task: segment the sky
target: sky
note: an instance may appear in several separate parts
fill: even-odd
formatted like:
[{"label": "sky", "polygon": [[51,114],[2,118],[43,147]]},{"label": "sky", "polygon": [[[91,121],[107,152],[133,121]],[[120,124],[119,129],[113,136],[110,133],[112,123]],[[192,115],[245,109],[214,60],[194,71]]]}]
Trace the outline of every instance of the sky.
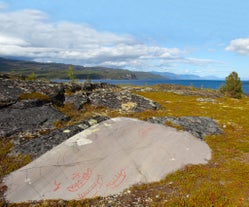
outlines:
[{"label": "sky", "polygon": [[214,76],[223,78],[229,75],[232,71],[236,71],[241,79],[249,80],[249,29],[248,25],[249,17],[249,0],[236,1],[232,0],[208,0],[204,1],[196,0],[69,0],[0,0],[0,57],[7,57],[44,62],[52,62],[67,63],[86,66],[101,66],[141,71],[153,71],[170,72],[178,74],[192,74],[202,76]]}]

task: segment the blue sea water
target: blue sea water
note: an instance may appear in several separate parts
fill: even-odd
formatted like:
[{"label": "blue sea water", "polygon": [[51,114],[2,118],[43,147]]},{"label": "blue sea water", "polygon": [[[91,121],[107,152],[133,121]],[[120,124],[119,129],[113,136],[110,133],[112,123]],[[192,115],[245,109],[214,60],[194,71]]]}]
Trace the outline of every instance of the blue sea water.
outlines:
[{"label": "blue sea water", "polygon": [[[221,86],[221,85],[225,83],[225,81],[219,80],[164,80],[166,79],[161,80],[157,80],[153,79],[154,80],[92,80],[92,82],[106,82],[108,83],[117,85],[122,84],[127,84],[140,86],[162,84],[174,84],[186,86],[191,86],[199,88],[219,89]],[[249,94],[249,81],[243,81],[242,83],[243,91],[244,93]]]}]

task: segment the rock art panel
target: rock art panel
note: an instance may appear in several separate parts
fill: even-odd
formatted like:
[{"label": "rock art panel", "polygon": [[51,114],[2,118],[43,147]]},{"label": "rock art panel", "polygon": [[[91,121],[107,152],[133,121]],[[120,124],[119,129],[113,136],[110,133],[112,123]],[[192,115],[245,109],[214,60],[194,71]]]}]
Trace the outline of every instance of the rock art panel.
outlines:
[{"label": "rock art panel", "polygon": [[135,184],[157,181],[165,177],[165,175],[179,169],[188,164],[197,164],[201,163],[205,164],[211,157],[211,151],[206,143],[186,132],[180,132],[172,128],[135,119],[125,118],[114,118],[100,123],[89,128],[75,135],[44,154],[29,164],[16,171],[13,172],[4,178],[4,183],[9,187],[4,197],[10,202],[20,202],[33,200],[56,199],[62,199],[66,200],[90,198],[97,196],[106,196],[122,192],[125,189]]}]

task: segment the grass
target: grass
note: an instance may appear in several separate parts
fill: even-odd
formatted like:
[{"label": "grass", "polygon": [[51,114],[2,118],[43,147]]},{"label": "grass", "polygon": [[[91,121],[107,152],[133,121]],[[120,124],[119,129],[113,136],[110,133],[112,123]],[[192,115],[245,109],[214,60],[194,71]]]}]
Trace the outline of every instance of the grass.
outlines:
[{"label": "grass", "polygon": [[[73,106],[67,106],[59,109],[66,114],[72,116],[72,122],[76,122],[84,117],[97,114],[111,116],[111,117],[124,116],[144,119],[153,116],[206,116],[215,119],[223,130],[223,134],[219,135],[207,136],[205,140],[212,150],[212,158],[207,165],[189,165],[178,171],[168,175],[162,180],[158,182],[147,184],[137,185],[130,188],[130,193],[119,195],[118,200],[125,206],[131,205],[135,201],[144,206],[201,206],[206,207],[215,206],[244,207],[249,206],[249,98],[245,97],[240,100],[225,97],[215,98],[215,102],[197,102],[198,96],[189,96],[160,91],[148,91],[144,92],[138,91],[136,93],[145,97],[153,100],[161,104],[162,108],[156,111],[146,111],[138,113],[126,113],[119,111],[114,111],[100,107],[86,106],[79,113],[71,108]],[[1,172],[1,176],[19,167],[16,157],[10,157],[6,160],[6,152],[10,149],[11,144],[5,140],[1,140],[1,147],[4,151],[0,153],[1,169],[7,169]],[[80,201],[65,201],[65,206],[97,206],[108,202],[105,199],[97,198],[93,199]],[[45,201],[37,204],[36,206],[59,206],[57,201]],[[21,164],[26,164],[26,160]]]},{"label": "grass", "polygon": [[[169,196],[165,195],[167,201],[167,206],[243,206],[249,206],[249,161],[244,158],[249,156],[249,99],[246,97],[240,100],[223,97],[217,98],[215,103],[205,103],[195,101],[199,97],[193,96],[187,96],[161,92],[139,92],[139,94],[158,102],[166,109],[161,112],[159,110],[157,115],[188,116],[207,116],[217,120],[224,133],[221,135],[206,137],[206,141],[212,150],[212,159],[208,165],[203,165],[189,166],[177,172],[167,176],[161,183],[173,182],[177,193],[173,196]],[[159,181],[158,185],[162,185]]]},{"label": "grass", "polygon": [[20,94],[19,99],[22,100],[34,99],[46,101],[50,101],[50,97],[41,93],[35,92],[31,92],[33,93],[26,93]]},{"label": "grass", "polygon": [[[0,180],[1,181],[3,177],[13,171],[29,163],[31,160],[30,156],[26,155],[9,155],[9,151],[10,153],[12,146],[13,148],[13,144],[8,140],[6,138],[0,137]],[[0,196],[2,195],[7,188],[7,187],[1,184],[1,182],[0,183]],[[0,206],[4,206],[4,204],[3,200],[0,199]]]}]

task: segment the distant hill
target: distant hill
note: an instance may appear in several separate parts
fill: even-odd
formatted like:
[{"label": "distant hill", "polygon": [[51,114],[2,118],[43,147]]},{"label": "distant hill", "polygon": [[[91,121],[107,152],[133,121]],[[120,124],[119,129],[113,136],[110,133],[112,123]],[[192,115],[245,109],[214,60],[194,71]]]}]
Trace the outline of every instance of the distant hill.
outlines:
[{"label": "distant hill", "polygon": [[[124,69],[117,69],[105,67],[98,66],[92,67],[87,67],[79,65],[73,65],[74,74],[76,79],[105,79],[128,80],[133,80],[160,79],[185,80],[219,80],[219,78],[212,76],[201,77],[196,75],[188,74],[176,74],[168,72],[162,72],[154,71],[148,72],[132,71]],[[0,73],[13,73],[25,75],[30,75],[33,71],[38,78],[55,79],[68,79],[68,68],[71,64],[55,63],[44,63],[25,60],[22,60],[3,58],[0,57]]]},{"label": "distant hill", "polygon": [[[43,63],[31,61],[21,60],[16,60],[4,58],[0,58],[0,73],[13,73],[25,75],[28,75],[34,72],[38,78],[55,79],[68,79],[68,68],[71,64],[53,63]],[[117,69],[95,66],[97,67],[86,67],[78,65],[72,65],[76,79],[88,79],[86,78],[95,79],[128,79],[126,80],[133,79],[160,79],[165,78],[159,75],[148,72],[139,72],[122,69]]]},{"label": "distant hill", "polygon": [[169,79],[178,80],[219,80],[221,79],[215,76],[207,76],[201,77],[197,75],[187,74],[176,74],[168,72],[164,72],[152,71],[151,73],[162,76]]}]

